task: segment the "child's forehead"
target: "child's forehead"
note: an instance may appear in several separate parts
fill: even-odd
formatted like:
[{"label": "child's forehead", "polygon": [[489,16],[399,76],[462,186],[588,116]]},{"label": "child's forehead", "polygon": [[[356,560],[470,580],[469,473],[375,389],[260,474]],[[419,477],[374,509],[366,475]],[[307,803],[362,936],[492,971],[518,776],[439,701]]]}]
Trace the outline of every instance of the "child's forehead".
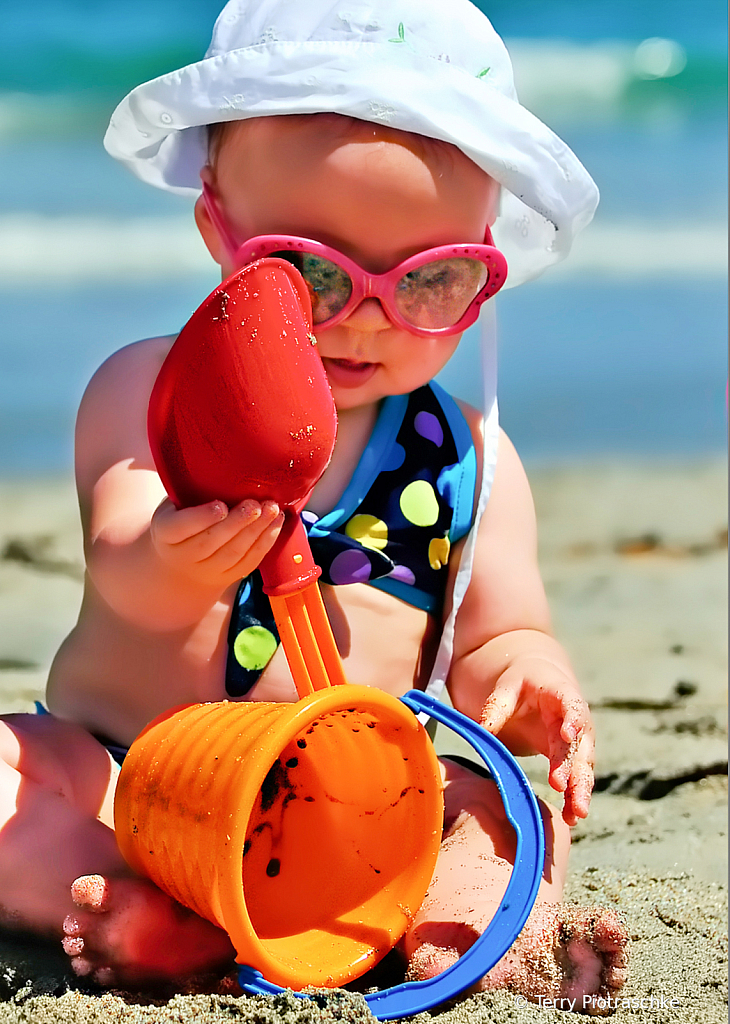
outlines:
[{"label": "child's forehead", "polygon": [[309,115],[288,115],[248,118],[216,126],[214,131],[222,137],[215,145],[217,152],[228,141],[235,139],[238,145],[296,150],[322,156],[349,147],[395,147],[411,153],[423,162],[438,165],[445,170],[453,167],[456,161],[468,159],[452,144],[415,133],[401,130],[377,123],[331,113],[318,113]]},{"label": "child's forehead", "polygon": [[317,114],[313,115],[253,118],[231,123],[216,144],[216,153],[212,161],[222,175],[230,174],[245,180],[249,187],[266,181],[263,175],[267,171],[278,179],[294,176],[301,181],[315,182],[318,177],[331,179],[335,176],[360,180],[365,187],[376,189],[381,185],[390,190],[416,190],[434,194],[448,187],[459,189],[481,189],[492,180],[456,147],[448,143],[382,125],[336,115]]}]

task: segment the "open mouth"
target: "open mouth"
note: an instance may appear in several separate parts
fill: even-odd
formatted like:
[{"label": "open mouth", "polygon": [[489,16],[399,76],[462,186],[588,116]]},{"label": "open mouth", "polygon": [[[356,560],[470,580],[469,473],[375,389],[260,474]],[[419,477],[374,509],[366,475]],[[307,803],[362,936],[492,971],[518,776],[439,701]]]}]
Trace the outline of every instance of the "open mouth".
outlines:
[{"label": "open mouth", "polygon": [[347,388],[355,388],[367,382],[373,375],[378,367],[379,363],[363,362],[346,359],[337,359],[325,357],[322,361],[330,383]]}]

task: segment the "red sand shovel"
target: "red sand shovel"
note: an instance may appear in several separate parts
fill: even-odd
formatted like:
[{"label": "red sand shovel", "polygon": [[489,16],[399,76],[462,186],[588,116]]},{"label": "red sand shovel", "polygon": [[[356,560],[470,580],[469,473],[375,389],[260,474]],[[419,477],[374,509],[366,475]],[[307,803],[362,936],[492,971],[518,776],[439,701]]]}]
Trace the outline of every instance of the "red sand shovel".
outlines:
[{"label": "red sand shovel", "polygon": [[244,268],[218,287],[191,317],[168,354],[152,391],[148,416],[148,433],[155,463],[171,500],[180,508],[220,498],[231,507],[245,498],[276,500],[286,516],[282,533],[259,567],[299,696],[346,681],[316,581],[322,572],[313,560],[299,512],[331,459],[337,427],[336,410],[311,329],[311,302],[301,275],[285,260],[266,258]]}]

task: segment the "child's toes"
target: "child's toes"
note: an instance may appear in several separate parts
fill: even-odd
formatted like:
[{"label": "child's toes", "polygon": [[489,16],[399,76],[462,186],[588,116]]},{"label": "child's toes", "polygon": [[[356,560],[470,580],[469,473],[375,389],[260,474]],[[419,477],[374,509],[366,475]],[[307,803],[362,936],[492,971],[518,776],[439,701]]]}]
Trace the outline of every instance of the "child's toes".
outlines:
[{"label": "child's toes", "polygon": [[451,966],[477,941],[479,934],[477,929],[464,922],[442,921],[428,921],[417,926],[412,935],[409,944],[413,950],[410,956],[408,968],[408,977],[412,980],[422,980],[436,976]]},{"label": "child's toes", "polygon": [[76,879],[71,885],[71,895],[74,902],[77,906],[94,913],[104,913],[109,909],[110,887],[109,880],[100,875],[84,875]]},{"label": "child's toes", "polygon": [[430,979],[437,976],[450,967],[460,958],[456,950],[436,946],[426,941],[414,951],[409,961],[406,978],[410,981],[418,981]]}]

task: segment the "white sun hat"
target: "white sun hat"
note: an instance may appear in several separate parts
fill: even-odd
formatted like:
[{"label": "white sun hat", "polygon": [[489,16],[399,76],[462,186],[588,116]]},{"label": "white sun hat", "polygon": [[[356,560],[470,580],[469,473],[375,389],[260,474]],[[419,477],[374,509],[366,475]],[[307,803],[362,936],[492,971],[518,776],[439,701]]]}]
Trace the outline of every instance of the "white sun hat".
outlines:
[{"label": "white sun hat", "polygon": [[200,171],[207,159],[207,124],[257,116],[333,111],[453,143],[502,186],[501,210],[493,231],[495,243],[505,254],[509,268],[507,288],[533,277],[568,254],[575,235],[591,221],[599,197],[596,185],[574,154],[552,131],[517,102],[509,53],[485,16],[467,0],[229,0],[216,21],[211,44],[204,59],[138,86],[117,106],[104,139],[105,149],[147,183],[178,193],[200,192]]}]

